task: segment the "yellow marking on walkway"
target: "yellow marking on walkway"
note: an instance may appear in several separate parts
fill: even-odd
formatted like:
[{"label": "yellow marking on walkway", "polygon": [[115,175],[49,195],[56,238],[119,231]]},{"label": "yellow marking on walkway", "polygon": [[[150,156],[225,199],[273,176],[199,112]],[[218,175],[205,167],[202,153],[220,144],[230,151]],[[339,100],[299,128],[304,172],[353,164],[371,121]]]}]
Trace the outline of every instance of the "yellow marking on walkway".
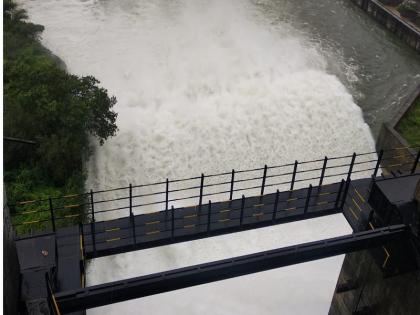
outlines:
[{"label": "yellow marking on walkway", "polygon": [[160,221],[152,221],[144,223],[147,225],[151,225],[160,223]]},{"label": "yellow marking on walkway", "polygon": [[389,165],[386,167],[393,167],[398,166],[402,166],[402,163],[398,163],[400,164],[395,164]]},{"label": "yellow marking on walkway", "polygon": [[56,315],[61,315],[61,313],[58,307],[58,305],[56,301],[55,295],[52,292],[51,287],[50,289],[52,298],[55,309],[55,311]]},{"label": "yellow marking on walkway", "polygon": [[19,214],[26,214],[35,213],[39,211],[37,210],[32,210],[34,211],[28,211],[22,212]]},{"label": "yellow marking on walkway", "polygon": [[260,204],[256,204],[252,206],[256,207],[260,207],[265,205],[262,203]]},{"label": "yellow marking on walkway", "polygon": [[72,205],[65,205],[64,208],[71,208],[78,207],[81,205],[79,204],[74,204]]},{"label": "yellow marking on walkway", "polygon": [[36,221],[30,221],[24,222],[21,224],[29,224],[38,223],[41,221],[39,220],[34,220]]},{"label": "yellow marking on walkway", "polygon": [[296,207],[291,207],[293,208],[287,208],[283,210],[287,211],[296,210]]},{"label": "yellow marking on walkway", "polygon": [[18,203],[22,205],[24,204],[33,203],[37,201],[38,200],[31,200],[29,201],[22,201]]},{"label": "yellow marking on walkway", "polygon": [[219,211],[219,213],[231,212],[230,211],[232,210],[228,209],[223,210]]},{"label": "yellow marking on walkway", "polygon": [[326,192],[324,193],[320,193],[319,196],[332,194],[330,192]]},{"label": "yellow marking on walkway", "polygon": [[192,225],[185,225],[184,228],[191,228],[195,227],[195,224],[190,224]]},{"label": "yellow marking on walkway", "polygon": [[120,240],[121,238],[118,237],[118,238],[107,239],[106,242],[111,242]]},{"label": "yellow marking on walkway", "polygon": [[364,203],[365,203],[365,200],[362,196],[355,187],[354,190],[358,196],[360,200]]},{"label": "yellow marking on walkway", "polygon": [[356,219],[357,220],[359,220],[359,218],[355,213],[351,207],[348,207],[350,211]]},{"label": "yellow marking on walkway", "polygon": [[261,213],[256,213],[252,215],[255,217],[256,217],[264,215],[264,212],[259,212]]},{"label": "yellow marking on walkway", "polygon": [[193,217],[197,217],[197,214],[194,214],[190,215],[184,216],[184,219],[193,218]]},{"label": "yellow marking on walkway", "polygon": [[382,248],[384,249],[386,256],[386,257],[382,266],[382,268],[386,268],[385,267],[390,256],[390,254],[387,249],[383,246]]},{"label": "yellow marking on walkway", "polygon": [[80,248],[82,260],[84,260],[83,245],[83,237],[80,233]]},{"label": "yellow marking on walkway", "polygon": [[217,221],[219,222],[223,222],[230,221],[229,217],[228,219],[221,219]]},{"label": "yellow marking on walkway", "polygon": [[287,202],[293,201],[299,199],[297,198],[298,197],[294,198],[287,199]]},{"label": "yellow marking on walkway", "polygon": [[160,233],[160,230],[154,230],[156,231],[147,232],[146,235],[151,235],[155,234]]},{"label": "yellow marking on walkway", "polygon": [[362,210],[358,204],[354,199],[353,197],[352,199],[353,203],[354,203],[360,212],[362,212]]},{"label": "yellow marking on walkway", "polygon": [[120,229],[119,227],[115,227],[117,228],[106,229],[105,232],[109,232],[121,230]]},{"label": "yellow marking on walkway", "polygon": [[69,194],[71,195],[66,195],[62,197],[64,198],[69,198],[79,196],[78,194]]},{"label": "yellow marking on walkway", "polygon": [[317,205],[318,205],[328,204],[328,201],[320,201],[322,202],[318,202]]},{"label": "yellow marking on walkway", "polygon": [[70,215],[65,215],[65,218],[68,218],[80,216],[80,214],[74,214]]}]

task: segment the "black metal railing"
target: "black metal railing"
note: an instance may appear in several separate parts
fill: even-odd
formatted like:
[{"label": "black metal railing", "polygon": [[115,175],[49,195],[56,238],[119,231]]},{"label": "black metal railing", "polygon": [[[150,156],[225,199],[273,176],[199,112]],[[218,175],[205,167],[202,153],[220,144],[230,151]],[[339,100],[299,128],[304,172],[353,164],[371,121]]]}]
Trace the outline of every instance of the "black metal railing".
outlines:
[{"label": "black metal railing", "polygon": [[[84,237],[89,240],[95,253],[97,246],[111,242],[128,240],[132,241],[134,245],[138,244],[136,237],[147,241],[146,237],[159,234],[164,238],[172,238],[189,233],[190,228],[195,233],[210,233],[216,230],[222,230],[234,227],[242,227],[249,224],[262,223],[274,223],[279,220],[298,215],[302,217],[318,212],[327,213],[342,206],[345,198],[343,192],[346,186],[346,182],[343,178],[340,183],[329,184],[328,199],[323,201],[321,197],[326,196],[325,190],[317,189],[310,184],[307,188],[301,189],[299,197],[289,198],[294,195],[277,190],[274,194],[267,194],[260,196],[245,198],[245,194],[239,199],[213,203],[211,200],[201,206],[174,208],[172,205],[170,210],[162,210],[162,219],[158,221],[145,222],[138,225],[131,214],[129,224],[118,228],[118,235],[117,239],[112,235],[113,229],[107,230],[95,231],[95,225],[107,221],[90,222],[90,231],[84,231]],[[221,204],[225,205],[221,211],[213,210],[216,205],[219,209]],[[251,199],[255,199],[264,203],[254,204]],[[275,197],[269,202],[264,201],[271,196]],[[246,201],[251,201],[251,205],[246,205]],[[188,210],[194,210],[192,216]]]},{"label": "black metal railing", "polygon": [[242,195],[255,196],[273,193],[277,191],[291,191],[296,189],[323,185],[344,180],[343,194],[347,194],[349,179],[357,177],[372,177],[394,175],[394,171],[379,174],[381,170],[398,168],[398,172],[414,173],[418,165],[420,152],[415,148],[409,148],[405,147],[343,156],[339,157],[325,157],[320,159],[308,161],[295,161],[294,163],[243,170],[233,170],[229,172],[172,180],[168,179],[148,184],[136,185],[130,184],[124,187],[93,191],[81,194],[77,194],[30,201],[23,201],[9,206],[14,210],[13,223],[18,233],[30,233],[40,230],[55,230],[63,226],[75,225],[81,222],[92,222],[141,214],[196,205],[201,208],[205,204],[218,201],[240,199]]}]

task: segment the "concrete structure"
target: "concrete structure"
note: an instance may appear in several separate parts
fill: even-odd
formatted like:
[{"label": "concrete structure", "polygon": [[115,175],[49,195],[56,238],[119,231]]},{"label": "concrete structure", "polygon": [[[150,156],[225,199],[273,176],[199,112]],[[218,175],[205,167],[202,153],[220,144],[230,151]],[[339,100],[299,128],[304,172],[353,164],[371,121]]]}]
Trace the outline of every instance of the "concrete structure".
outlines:
[{"label": "concrete structure", "polygon": [[413,25],[400,17],[399,15],[376,0],[351,0],[389,30],[418,52],[420,52],[420,33],[418,29]]},{"label": "concrete structure", "polygon": [[10,214],[7,205],[6,189],[4,189],[3,199],[4,203],[3,210],[3,302],[4,300],[3,309],[3,313],[7,315],[13,315],[18,313],[19,284],[20,281],[19,276],[19,266],[14,239],[14,234],[10,219]]}]

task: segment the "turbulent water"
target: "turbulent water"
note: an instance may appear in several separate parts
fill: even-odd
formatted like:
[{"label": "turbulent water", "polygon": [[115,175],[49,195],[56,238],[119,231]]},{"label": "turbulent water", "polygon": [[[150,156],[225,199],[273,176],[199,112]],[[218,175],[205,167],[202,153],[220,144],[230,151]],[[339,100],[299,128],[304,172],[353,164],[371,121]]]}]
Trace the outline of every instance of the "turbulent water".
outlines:
[{"label": "turbulent water", "polygon": [[[97,149],[89,164],[88,187],[92,189],[125,186],[129,183],[145,183],[159,180],[228,171],[233,168],[243,169],[307,159],[373,150],[374,143],[369,126],[364,122],[362,110],[355,103],[352,94],[359,100],[363,94],[356,84],[366,79],[365,73],[344,55],[327,45],[328,41],[301,26],[302,15],[293,6],[294,1],[228,1],[180,0],[176,1],[66,0],[36,0],[23,2],[32,21],[45,25],[43,43],[65,62],[70,72],[82,75],[93,74],[117,99],[119,134]],[[88,314],[308,314],[327,314],[342,260],[342,256],[289,267],[94,309]],[[278,247],[348,233],[349,227],[340,215],[325,218],[273,227],[98,259],[92,262],[88,271],[88,284],[95,284]],[[397,93],[385,107],[392,107],[402,95]],[[389,52],[398,55],[400,48],[390,47]]]}]

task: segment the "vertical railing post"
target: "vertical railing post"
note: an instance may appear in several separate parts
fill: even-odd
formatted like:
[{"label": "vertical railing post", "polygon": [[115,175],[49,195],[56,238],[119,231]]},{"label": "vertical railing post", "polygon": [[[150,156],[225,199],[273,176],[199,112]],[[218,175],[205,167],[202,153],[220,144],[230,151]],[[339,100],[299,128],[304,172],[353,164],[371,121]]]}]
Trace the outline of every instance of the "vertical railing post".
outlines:
[{"label": "vertical railing post", "polygon": [[346,199],[349,188],[351,181],[351,176],[353,169],[354,164],[356,157],[356,153],[353,153],[351,162],[347,176],[346,183],[344,189],[342,202],[341,207],[342,208],[344,207],[344,203]]},{"label": "vertical railing post", "polygon": [[207,224],[207,233],[211,232],[210,231],[211,217],[211,202],[209,199],[208,208]]},{"label": "vertical railing post", "polygon": [[55,221],[54,211],[53,206],[52,199],[50,196],[49,201],[49,203],[51,219],[52,224],[53,232],[56,232],[56,228]]},{"label": "vertical railing post", "polygon": [[[372,223],[370,222],[372,221],[374,212],[373,209],[370,209],[367,221],[367,224],[365,228],[367,230],[369,227],[373,229],[374,228]],[[369,225],[371,224],[372,226]]]},{"label": "vertical railing post", "polygon": [[245,197],[246,196],[242,195],[241,206],[240,221],[240,226],[242,226],[244,213],[245,199]]},{"label": "vertical railing post", "polygon": [[261,196],[264,195],[265,184],[266,180],[267,170],[267,165],[265,165],[264,168],[263,176],[262,181],[261,192],[260,194]]},{"label": "vertical railing post", "polygon": [[381,149],[378,156],[377,162],[375,166],[374,173],[372,174],[372,178],[375,179],[377,175],[378,169],[379,171],[380,163],[381,163],[384,152],[384,151],[385,150]]},{"label": "vertical railing post", "polygon": [[199,208],[201,211],[202,199],[203,195],[204,179],[204,174],[201,174],[200,192],[199,201]]},{"label": "vertical railing post", "polygon": [[169,194],[169,180],[167,177],[166,182],[166,190],[165,205],[165,211],[168,211]]},{"label": "vertical railing post", "polygon": [[79,223],[80,244],[80,250],[81,258],[80,262],[81,280],[81,284],[82,288],[84,288],[85,280],[85,252],[84,247],[85,249],[84,240],[83,224]]},{"label": "vertical railing post", "polygon": [[231,201],[233,198],[233,194],[234,182],[235,172],[233,168],[232,171],[231,180],[230,191],[230,195],[229,200]]},{"label": "vertical railing post", "polygon": [[418,162],[419,164],[420,154],[420,148],[415,159],[413,166],[411,170],[411,174],[415,174],[414,173],[417,167]]},{"label": "vertical railing post", "polygon": [[130,182],[129,187],[129,213],[130,217],[133,216],[132,207],[132,185]]},{"label": "vertical railing post", "polygon": [[297,168],[298,166],[298,162],[299,161],[295,160],[294,168],[292,178],[290,190],[291,191],[293,190],[296,177]]},{"label": "vertical railing post", "polygon": [[304,214],[306,214],[308,210],[311,196],[312,190],[312,186],[310,183],[308,190],[306,201],[305,203]]},{"label": "vertical railing post", "polygon": [[91,215],[92,213],[91,227],[92,243],[94,252],[94,256],[96,256],[96,240],[95,223],[95,218],[94,205],[93,192],[94,191],[90,190],[91,204]]},{"label": "vertical railing post", "polygon": [[135,218],[133,214],[131,214],[130,217],[131,224],[132,226],[133,240],[134,246],[136,243],[136,233]]},{"label": "vertical railing post", "polygon": [[319,189],[320,189],[323,183],[323,181],[324,177],[327,164],[328,160],[328,158],[329,157],[325,156],[322,169],[320,177],[319,185]]},{"label": "vertical railing post", "polygon": [[171,237],[174,238],[175,224],[175,212],[173,204],[171,207],[172,216],[171,214]]},{"label": "vertical railing post", "polygon": [[344,204],[346,200],[350,185],[351,181],[351,179],[347,179],[347,180],[344,186],[343,193],[341,208],[342,210],[344,206]]},{"label": "vertical railing post", "polygon": [[129,219],[131,223],[133,236],[133,240],[134,246],[136,243],[136,234],[135,223],[135,219],[132,208],[133,208],[133,204],[132,200],[133,196],[132,191],[132,185],[130,182],[129,187]]},{"label": "vertical railing post", "polygon": [[351,178],[352,173],[356,157],[356,153],[353,153],[351,162],[349,168],[349,170],[347,176],[347,180],[348,182]]},{"label": "vertical railing post", "polygon": [[273,211],[272,221],[275,221],[276,217],[277,210],[278,206],[279,196],[279,191],[277,188],[275,199]]},{"label": "vertical railing post", "polygon": [[341,181],[337,195],[337,197],[335,203],[334,208],[337,209],[341,195],[344,185],[344,179],[341,180]]}]

